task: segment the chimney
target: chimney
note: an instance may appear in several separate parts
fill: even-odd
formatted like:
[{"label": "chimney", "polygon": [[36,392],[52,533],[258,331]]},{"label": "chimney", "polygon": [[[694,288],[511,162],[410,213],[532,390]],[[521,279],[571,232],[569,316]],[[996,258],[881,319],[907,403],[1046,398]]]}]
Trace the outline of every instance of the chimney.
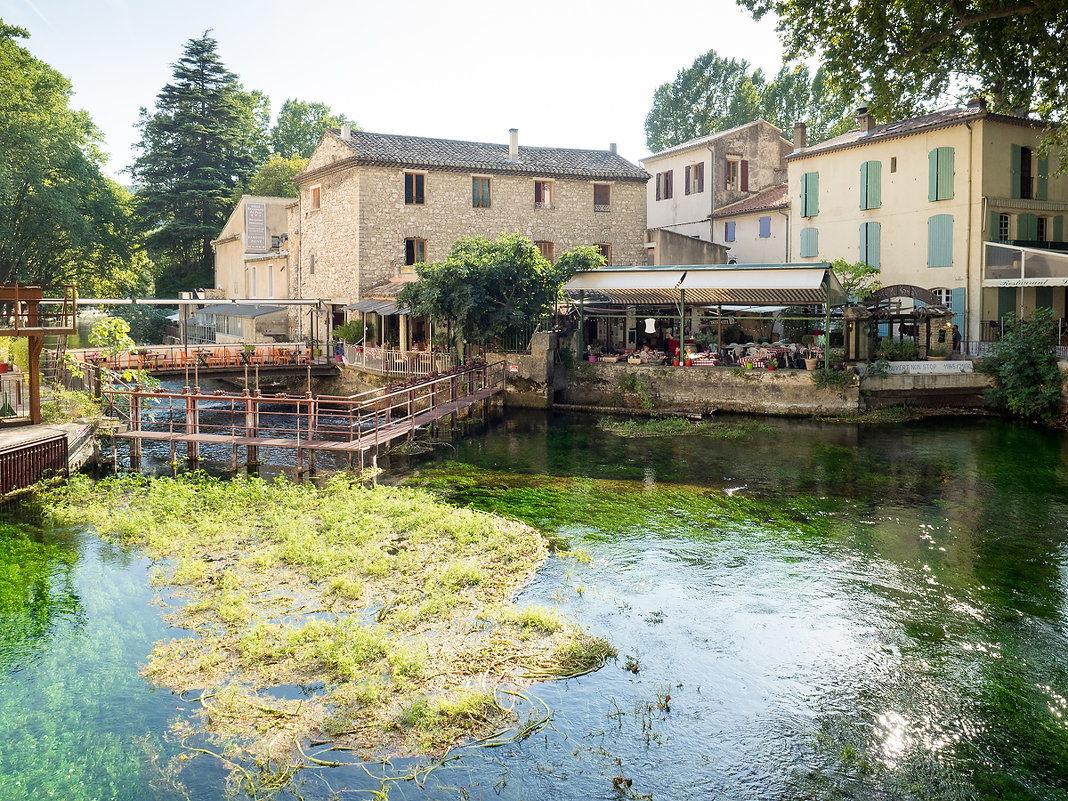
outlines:
[{"label": "chimney", "polygon": [[867,134],[875,127],[876,122],[873,116],[868,113],[868,107],[865,105],[857,107],[856,114],[858,126],[861,134]]},{"label": "chimney", "polygon": [[980,97],[974,97],[967,100],[966,108],[970,110],[985,111],[986,107],[985,99]]},{"label": "chimney", "polygon": [[351,122],[346,121],[341,124],[341,138],[346,142],[350,139],[351,131]]},{"label": "chimney", "polygon": [[617,155],[617,143],[613,142],[609,144],[609,151],[611,155]]},{"label": "chimney", "polygon": [[794,136],[793,141],[795,153],[803,149],[807,146],[807,125],[803,122],[797,122],[794,127]]},{"label": "chimney", "polygon": [[509,161],[518,161],[518,128],[511,128],[509,131]]}]

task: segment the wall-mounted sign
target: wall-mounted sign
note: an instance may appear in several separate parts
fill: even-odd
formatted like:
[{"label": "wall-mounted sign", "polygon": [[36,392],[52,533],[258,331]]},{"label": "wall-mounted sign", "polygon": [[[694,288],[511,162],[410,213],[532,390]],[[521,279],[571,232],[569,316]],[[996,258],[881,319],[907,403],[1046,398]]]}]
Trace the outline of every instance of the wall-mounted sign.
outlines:
[{"label": "wall-mounted sign", "polygon": [[245,204],[245,252],[266,252],[268,248],[266,217],[266,204],[250,202]]},{"label": "wall-mounted sign", "polygon": [[517,373],[519,370],[519,365],[515,364],[509,364],[508,367],[509,372],[513,373]]}]

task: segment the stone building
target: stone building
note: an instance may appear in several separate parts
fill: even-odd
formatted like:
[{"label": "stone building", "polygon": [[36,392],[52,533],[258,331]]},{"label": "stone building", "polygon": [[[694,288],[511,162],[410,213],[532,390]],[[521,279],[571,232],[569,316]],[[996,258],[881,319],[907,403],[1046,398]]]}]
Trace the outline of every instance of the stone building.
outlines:
[{"label": "stone building", "polygon": [[1068,176],[1053,174],[1060,151],[1040,155],[1045,122],[1035,119],[989,113],[978,99],[964,107],[948,109],[913,118],[880,124],[861,106],[856,130],[808,147],[803,125],[795,133],[796,150],[787,157],[791,198],[791,254],[794,260],[865,262],[880,269],[883,285],[915,285],[929,290],[956,313],[954,319],[966,340],[995,339],[1008,312],[1027,314],[1037,306],[1051,307],[1055,318],[1065,317],[1068,260],[1064,218],[1068,210]]},{"label": "stone building", "polygon": [[534,240],[550,262],[579,245],[597,245],[611,264],[645,264],[646,188],[648,173],[616,154],[614,145],[605,151],[519,146],[517,130],[512,129],[508,145],[351,131],[347,127],[325,133],[304,171],[296,177],[300,196],[288,228],[299,244],[290,287],[291,296],[330,298],[333,325],[342,321],[344,306],[382,296],[376,289],[412,279],[415,263],[443,261],[457,237],[480,235],[493,239],[502,233],[519,233]]},{"label": "stone building", "polygon": [[[740,238],[737,231],[737,221],[719,211],[786,183],[785,158],[793,149],[778,128],[763,120],[757,120],[731,129],[695,139],[647,157],[641,161],[652,176],[647,188],[647,215],[649,228],[666,230],[725,246],[732,261],[753,263],[785,260],[782,255],[772,260],[771,255],[785,249],[771,242],[785,242],[788,218],[776,213],[778,206],[768,206],[763,215],[770,218],[758,224],[757,236]],[[739,213],[751,216],[752,210],[747,207]]]}]

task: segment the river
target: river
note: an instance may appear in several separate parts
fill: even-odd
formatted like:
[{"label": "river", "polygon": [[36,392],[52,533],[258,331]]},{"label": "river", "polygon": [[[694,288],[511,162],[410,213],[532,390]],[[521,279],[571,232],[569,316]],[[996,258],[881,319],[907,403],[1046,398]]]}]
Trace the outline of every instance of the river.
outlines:
[{"label": "river", "polygon": [[[479,435],[437,444],[429,455],[392,458],[381,481],[425,485],[460,503],[513,516],[569,541],[581,556],[552,557],[520,600],[556,607],[614,643],[620,656],[593,675],[528,688],[554,712],[549,727],[524,740],[496,749],[469,749],[431,775],[422,788],[411,782],[390,786],[389,798],[918,799],[1068,799],[1068,599],[1068,437],[1035,427],[995,420],[951,419],[867,427],[775,419],[734,441],[703,436],[631,439],[598,430],[595,417],[511,412]],[[226,772],[215,760],[199,759],[181,774],[180,789],[159,769],[179,748],[167,731],[189,711],[182,698],[148,687],[136,672],[154,642],[167,636],[143,560],[79,531],[43,530],[11,508],[0,542],[0,798],[222,798]],[[307,770],[277,798],[369,798],[382,784],[358,769]]]}]

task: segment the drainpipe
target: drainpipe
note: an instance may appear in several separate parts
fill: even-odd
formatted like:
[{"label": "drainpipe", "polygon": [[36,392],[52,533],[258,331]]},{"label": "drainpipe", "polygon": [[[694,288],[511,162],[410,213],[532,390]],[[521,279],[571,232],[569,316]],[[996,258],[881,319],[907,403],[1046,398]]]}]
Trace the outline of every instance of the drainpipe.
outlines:
[{"label": "drainpipe", "polygon": [[[966,341],[969,329],[967,309],[970,304],[969,300],[972,295],[971,289],[972,277],[971,265],[972,229],[972,208],[973,204],[972,193],[972,176],[974,168],[973,159],[973,144],[974,132],[970,123],[964,123],[969,132],[968,164],[967,217],[967,246],[965,250],[965,285],[966,289],[965,308],[960,310],[963,327],[961,339]],[[982,223],[980,223],[980,243],[982,239],[981,235]],[[981,280],[979,294],[981,295]],[[1022,288],[1020,294],[1022,298]]]},{"label": "drainpipe", "polygon": [[713,214],[715,210],[715,180],[714,176],[715,172],[715,154],[714,149],[710,142],[705,144],[710,154],[709,184],[710,196],[709,229],[709,243],[714,242],[714,225]]}]

